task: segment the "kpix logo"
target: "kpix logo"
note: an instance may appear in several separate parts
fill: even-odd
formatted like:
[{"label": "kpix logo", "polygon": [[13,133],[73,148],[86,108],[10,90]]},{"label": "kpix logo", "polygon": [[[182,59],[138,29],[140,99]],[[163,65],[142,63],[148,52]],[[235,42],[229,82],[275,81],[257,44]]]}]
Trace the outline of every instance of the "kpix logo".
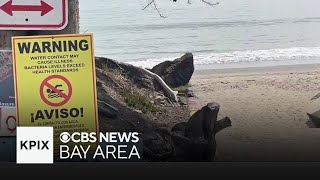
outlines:
[{"label": "kpix logo", "polygon": [[53,164],[53,127],[17,127],[17,164]]},{"label": "kpix logo", "polygon": [[24,141],[22,142],[22,141],[20,142],[21,146],[20,145],[21,150],[45,150],[43,149],[47,150],[50,150],[48,146],[49,141]]}]

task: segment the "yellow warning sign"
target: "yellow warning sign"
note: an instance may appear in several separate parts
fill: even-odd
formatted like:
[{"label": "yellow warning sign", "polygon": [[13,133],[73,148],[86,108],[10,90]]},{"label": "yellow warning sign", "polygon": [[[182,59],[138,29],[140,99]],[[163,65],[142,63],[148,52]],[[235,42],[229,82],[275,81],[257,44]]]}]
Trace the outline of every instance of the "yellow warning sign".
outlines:
[{"label": "yellow warning sign", "polygon": [[93,38],[92,34],[84,34],[80,35],[68,35],[17,37],[12,38],[13,61],[16,103],[17,122],[18,126],[54,126],[55,142],[59,142],[59,135],[63,132],[94,132],[98,133],[98,119],[95,68],[93,46]]}]

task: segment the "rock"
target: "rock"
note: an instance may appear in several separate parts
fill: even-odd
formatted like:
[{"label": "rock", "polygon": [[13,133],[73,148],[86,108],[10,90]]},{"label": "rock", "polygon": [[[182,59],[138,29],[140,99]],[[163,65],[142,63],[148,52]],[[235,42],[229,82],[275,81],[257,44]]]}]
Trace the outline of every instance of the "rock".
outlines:
[{"label": "rock", "polygon": [[188,88],[187,95],[189,97],[195,97],[193,90],[190,88]]},{"label": "rock", "polygon": [[164,97],[163,96],[159,96],[159,95],[154,98],[156,99],[164,99]]},{"label": "rock", "polygon": [[186,53],[185,55],[180,58],[176,59],[173,61],[166,61],[157,65],[151,69],[152,72],[159,75],[166,83],[166,84],[172,88],[174,88],[188,84],[194,72],[194,65],[193,54],[191,53]]},{"label": "rock", "polygon": [[165,106],[166,102],[167,101],[161,100],[160,103],[161,106]]},{"label": "rock", "polygon": [[103,115],[110,118],[116,118],[118,116],[119,112],[119,110],[118,109],[114,107],[109,104],[106,103],[102,101],[98,101],[98,105],[99,109],[98,109],[99,114]]}]

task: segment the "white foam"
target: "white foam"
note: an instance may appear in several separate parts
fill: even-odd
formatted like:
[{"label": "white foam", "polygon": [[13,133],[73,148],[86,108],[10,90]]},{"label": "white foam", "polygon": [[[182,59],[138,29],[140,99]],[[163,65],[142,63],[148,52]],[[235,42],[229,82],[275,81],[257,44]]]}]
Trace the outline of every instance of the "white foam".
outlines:
[{"label": "white foam", "polygon": [[[195,55],[194,60],[194,65],[205,65],[218,64],[247,62],[270,61],[296,60],[306,61],[308,60],[320,58],[320,47],[292,47],[294,48],[280,49],[257,50],[237,51],[221,53],[215,53]],[[167,60],[173,60],[178,57],[167,57],[169,58],[154,59],[150,59],[138,61],[130,61],[126,63],[128,63],[137,66],[147,68],[151,68],[156,65]]]}]

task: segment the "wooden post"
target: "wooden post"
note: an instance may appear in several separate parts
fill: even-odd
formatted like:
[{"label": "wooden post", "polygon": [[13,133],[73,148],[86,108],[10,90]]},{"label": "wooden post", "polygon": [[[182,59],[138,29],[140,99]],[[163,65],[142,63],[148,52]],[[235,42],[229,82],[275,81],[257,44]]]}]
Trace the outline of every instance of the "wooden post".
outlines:
[{"label": "wooden post", "polygon": [[23,36],[42,35],[46,35],[67,34],[75,34],[79,33],[79,0],[68,0],[68,24],[66,28],[62,30],[58,31],[45,30],[41,31],[0,31],[0,50],[11,50],[11,37],[14,36]]}]

